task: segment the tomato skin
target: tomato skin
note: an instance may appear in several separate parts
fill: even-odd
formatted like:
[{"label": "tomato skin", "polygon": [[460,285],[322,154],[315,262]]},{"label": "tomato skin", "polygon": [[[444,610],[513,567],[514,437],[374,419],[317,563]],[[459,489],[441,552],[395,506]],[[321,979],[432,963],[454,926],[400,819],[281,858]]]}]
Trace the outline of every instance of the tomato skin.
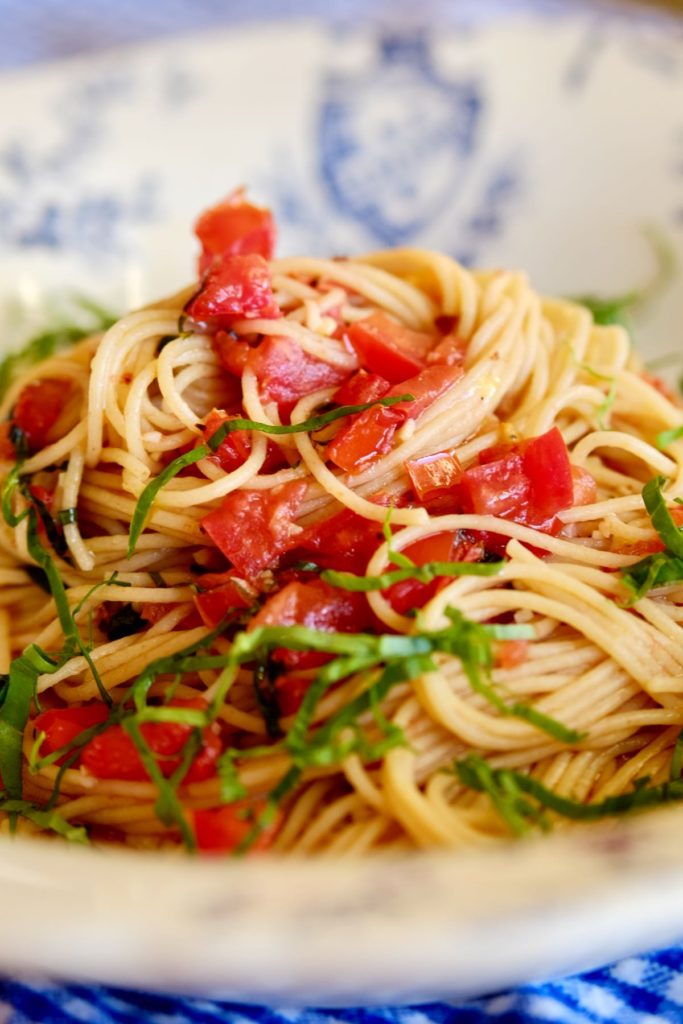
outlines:
[{"label": "tomato skin", "polygon": [[[235,430],[226,435],[217,450],[207,457],[219,465],[227,472],[231,472],[243,465],[251,453],[252,447],[250,430]],[[260,472],[271,472],[288,464],[281,449],[272,439],[268,438],[266,456]],[[213,409],[209,415],[203,428],[203,434],[206,442],[224,422],[240,418],[236,415],[232,415],[221,410]]]},{"label": "tomato skin", "polygon": [[0,461],[15,461],[16,457],[16,451],[14,445],[10,439],[10,435],[13,425],[11,421],[3,421],[0,425]]},{"label": "tomato skin", "polygon": [[200,277],[206,272],[217,257],[228,255],[258,254],[267,259],[272,258],[276,240],[276,230],[274,220],[270,211],[253,205],[244,199],[244,189],[236,189],[224,200],[202,213],[195,223],[194,230],[202,245],[202,253],[198,260]]},{"label": "tomato skin", "polygon": [[457,457],[452,453],[440,452],[435,454],[408,461],[404,463],[414,491],[421,503],[429,507],[431,501],[441,498],[460,484],[463,474],[463,469]]},{"label": "tomato skin", "polygon": [[377,374],[372,374],[362,369],[355,372],[332,396],[332,400],[339,405],[358,405],[378,400],[386,395],[391,389],[390,383],[383,377]]},{"label": "tomato skin", "polygon": [[212,337],[212,344],[224,369],[239,379],[245,368],[252,346],[244,339],[238,337],[229,331],[219,330]]},{"label": "tomato skin", "polygon": [[312,676],[303,676],[292,673],[288,673],[277,677],[274,685],[276,698],[280,715],[286,718],[297,713],[313,680]]},{"label": "tomato skin", "polygon": [[20,393],[14,408],[12,423],[24,433],[31,453],[45,446],[49,432],[60,417],[69,394],[71,386],[69,381],[48,378],[31,381]]},{"label": "tomato skin", "polygon": [[333,365],[304,352],[296,342],[288,338],[271,336],[264,339],[257,348],[250,350],[246,364],[254,373],[259,383],[259,390],[264,400],[276,402],[281,414],[288,417],[297,402],[303,397],[323,388],[339,386],[351,373],[348,368]]},{"label": "tomato skin", "polygon": [[[265,801],[239,801],[232,804],[210,810],[195,810],[191,812],[197,846],[200,851],[208,853],[225,853],[233,851],[248,837],[254,822],[244,815],[251,811],[256,818],[266,809]],[[278,811],[272,824],[262,831],[249,848],[249,852],[265,850],[271,845],[281,824],[282,814]]]},{"label": "tomato skin", "polygon": [[231,610],[249,608],[250,603],[242,589],[229,579],[225,582],[213,588],[201,591],[195,595],[194,602],[204,624],[213,629],[220,623]]},{"label": "tomato skin", "polygon": [[352,422],[342,428],[326,449],[326,457],[347,473],[356,473],[392,449],[395,432],[405,421],[405,414],[393,407],[374,407],[352,417]]},{"label": "tomato skin", "polygon": [[460,365],[464,364],[466,349],[466,342],[454,333],[445,336],[429,353],[427,357],[428,364],[435,363],[440,363],[451,366]]},{"label": "tomato skin", "polygon": [[[423,607],[438,591],[444,584],[444,578],[438,578],[427,584],[415,579],[404,580],[394,584],[385,592],[385,597],[393,609],[400,614]],[[461,560],[454,556],[455,535],[450,532],[442,532],[425,538],[410,545],[403,549],[403,553],[419,566],[436,561],[450,561]]]},{"label": "tomato skin", "polygon": [[508,669],[516,667],[523,663],[528,658],[528,641],[521,639],[500,641],[496,646],[495,655],[496,662],[501,668]]},{"label": "tomato skin", "polygon": [[[102,702],[77,706],[52,709],[39,713],[31,723],[36,734],[44,732],[45,736],[40,749],[41,757],[52,753],[75,740],[85,730],[105,722],[108,717],[108,710]],[[67,754],[59,763],[71,755]]]},{"label": "tomato skin", "polygon": [[584,505],[593,504],[597,499],[597,486],[596,482],[590,473],[582,467],[571,464],[571,468],[573,487],[572,507],[578,507]]},{"label": "tomato skin", "polygon": [[198,324],[204,325],[210,330],[229,329],[236,320],[262,318],[274,319],[282,316],[272,292],[270,268],[264,258],[256,254],[218,256],[204,277],[199,291],[186,303],[185,313]]},{"label": "tomato skin", "polygon": [[353,572],[359,574],[363,573],[371,556],[383,540],[381,524],[376,521],[367,519],[348,509],[343,510],[327,519],[308,527],[297,539],[296,552],[303,552],[323,568]]},{"label": "tomato skin", "polygon": [[241,576],[251,579],[264,569],[273,565],[284,552],[294,545],[293,522],[307,489],[307,483],[294,481],[268,491],[252,490],[237,490],[227,495],[219,507],[206,515],[200,522],[204,530]]},{"label": "tomato skin", "polygon": [[343,427],[327,447],[326,457],[347,473],[357,472],[391,450],[396,431],[408,418],[417,419],[437,399],[460,380],[465,371],[459,366],[434,365],[423,369],[414,377],[392,388],[385,397],[398,397],[409,393],[413,399],[387,407],[375,407],[353,416],[348,424]]},{"label": "tomato skin", "polygon": [[399,383],[415,375],[423,366],[427,354],[434,343],[434,338],[426,334],[410,330],[383,313],[376,313],[351,325],[345,335],[357,354],[363,367],[373,373],[380,374],[393,384]]},{"label": "tomato skin", "polygon": [[[249,624],[248,630],[251,631],[261,626],[281,626],[302,625],[321,632],[360,632],[370,624],[370,609],[363,594],[340,590],[321,580],[314,580],[309,582],[291,582],[267,600]],[[316,652],[301,652],[278,648],[273,654],[273,658],[290,668],[314,667],[327,661],[330,656]]]},{"label": "tomato skin", "polygon": [[[82,750],[80,761],[84,768],[96,778],[129,781],[147,781],[149,776],[133,742],[121,725],[116,724],[90,740]],[[181,762],[183,748],[190,737],[193,727],[182,723],[166,722],[149,722],[140,726],[141,733],[153,753],[159,757],[158,766],[165,778],[171,776]],[[202,730],[202,745],[183,780],[187,783],[202,781],[215,775],[215,764],[222,751],[222,745],[217,726],[211,725]],[[169,706],[174,707],[188,707],[204,710],[207,704],[200,698],[188,700],[174,699]]]},{"label": "tomato skin", "polygon": [[479,457],[480,465],[471,467],[463,473],[462,488],[464,505],[478,514],[499,516],[545,532],[556,533],[560,525],[556,518],[556,513],[572,505],[574,494],[574,480],[566,446],[559,430],[555,427],[543,435],[514,444],[494,446],[481,452]]}]

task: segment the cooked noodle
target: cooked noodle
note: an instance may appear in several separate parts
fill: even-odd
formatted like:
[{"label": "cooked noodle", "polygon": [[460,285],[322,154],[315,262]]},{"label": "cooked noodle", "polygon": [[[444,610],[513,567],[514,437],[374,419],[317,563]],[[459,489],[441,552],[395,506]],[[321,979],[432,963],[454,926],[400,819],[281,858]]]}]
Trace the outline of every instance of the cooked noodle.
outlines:
[{"label": "cooked noodle", "polygon": [[[419,416],[403,425],[390,450],[351,475],[327,460],[324,442],[339,429],[335,422],[323,434],[251,435],[251,451],[239,467],[227,471],[210,457],[197,462],[191,475],[177,475],[158,491],[133,555],[126,557],[130,521],[145,487],[175,455],[200,442],[207,415],[227,402],[226,376],[209,334],[178,332],[187,293],[126,316],[107,331],[26,370],[4,397],[0,417],[7,419],[26,385],[47,378],[70,382],[70,398],[44,445],[27,457],[21,472],[55,487],[51,514],[78,509],[63,525],[64,555],[52,553],[83,639],[93,633],[92,661],[116,705],[151,661],[172,656],[210,634],[193,611],[199,567],[214,567],[217,551],[202,528],[202,518],[236,490],[265,492],[301,481],[307,486],[291,529],[294,535],[346,508],[382,526],[391,502],[392,552],[380,541],[366,568],[370,577],[390,570],[393,555],[430,536],[495,534],[506,539],[505,564],[496,575],[448,578],[416,617],[396,612],[385,591],[367,594],[378,633],[443,630],[453,608],[473,623],[502,622],[530,627],[517,663],[495,653],[491,683],[508,703],[522,702],[581,735],[567,743],[519,716],[504,714],[473,688],[460,657],[438,653],[436,670],[396,684],[383,699],[381,713],[405,738],[368,762],[359,748],[336,763],[309,766],[281,802],[282,820],[272,845],[275,851],[348,855],[383,850],[489,842],[510,832],[488,795],[466,786],[450,766],[475,751],[494,769],[507,768],[530,775],[561,796],[587,804],[632,791],[634,780],[648,776],[652,786],[666,782],[683,716],[683,582],[670,581],[630,604],[620,571],[657,547],[657,537],[640,493],[654,475],[666,476],[666,501],[683,496],[683,439],[659,450],[656,435],[682,426],[682,409],[647,378],[621,326],[597,326],[584,306],[538,296],[520,272],[470,272],[445,255],[405,248],[345,261],[293,258],[271,261],[273,291],[285,318],[236,319],[231,328],[237,338],[287,337],[305,353],[349,373],[358,365],[338,329],[380,311],[414,331],[432,333],[439,318],[452,318],[464,351],[464,374]],[[465,470],[491,445],[541,435],[559,426],[573,463],[596,480],[596,497],[560,512],[557,536],[514,521],[464,511],[432,515],[412,500],[404,463],[437,452],[454,453]],[[155,782],[96,777],[81,766],[27,765],[35,753],[34,710],[25,730],[23,800],[44,806],[58,781],[56,805],[63,820],[88,827],[94,836],[144,848],[179,845],[179,831],[158,818]],[[25,518],[15,529],[3,523],[0,535],[0,670],[30,644],[52,653],[65,642],[53,598],[34,581]],[[239,750],[263,744],[260,755],[236,759],[237,774],[250,799],[268,794],[288,770],[290,758],[279,737],[271,738],[252,684],[253,665],[243,664],[218,713],[224,742]],[[102,700],[86,656],[75,649],[59,669],[39,674],[37,689],[43,709]],[[215,694],[221,668],[209,667],[174,678],[169,672],[153,681],[149,699],[158,701],[172,684],[176,698]],[[282,416],[248,367],[241,380],[243,416],[277,426]],[[330,688],[316,705],[313,722],[320,727],[369,684],[362,672]],[[184,811],[221,806],[221,783],[216,776],[179,786]],[[121,607],[156,610],[134,634],[108,639],[101,622]],[[324,387],[301,398],[290,413],[293,425],[328,409],[335,387]],[[231,632],[211,642],[206,653],[228,654]],[[267,469],[268,449],[276,444],[285,455],[277,469]],[[371,740],[380,728],[368,710],[359,722]],[[18,831],[39,831],[39,825],[20,817]],[[27,505],[18,491],[12,501],[16,512]],[[280,720],[284,735],[293,723],[291,713]]]}]

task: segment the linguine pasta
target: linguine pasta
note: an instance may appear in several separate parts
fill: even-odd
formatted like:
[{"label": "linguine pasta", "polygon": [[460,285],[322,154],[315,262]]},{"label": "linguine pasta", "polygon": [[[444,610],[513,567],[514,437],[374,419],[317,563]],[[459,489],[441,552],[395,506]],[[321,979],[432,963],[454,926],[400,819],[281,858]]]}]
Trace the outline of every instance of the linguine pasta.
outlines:
[{"label": "linguine pasta", "polygon": [[[521,272],[467,270],[444,254],[401,248],[346,260],[272,258],[259,304],[225,308],[206,302],[213,275],[262,256],[211,254],[202,284],[136,313],[25,370],[8,386],[0,411],[7,428],[2,466],[4,520],[0,533],[0,671],[5,672],[0,737],[3,831],[50,833],[150,848],[179,846],[338,855],[490,842],[520,832],[681,798],[678,737],[683,725],[683,580],[677,498],[683,497],[683,413],[677,399],[647,375],[622,326],[597,324],[584,305],[538,296]],[[372,353],[361,344],[363,324],[377,317],[409,332]],[[354,380],[367,388],[349,414],[337,415],[340,389]],[[392,372],[382,396],[369,395],[366,377],[383,379],[382,366]],[[565,447],[556,472],[549,447],[524,447],[533,438]],[[428,368],[437,384],[426,397],[411,393]],[[261,425],[230,432],[216,433],[237,418]],[[415,364],[411,373],[392,365],[395,351]],[[378,444],[364,451],[360,417]],[[562,499],[566,459],[571,469],[571,498]],[[288,356],[279,366],[264,351]]]}]

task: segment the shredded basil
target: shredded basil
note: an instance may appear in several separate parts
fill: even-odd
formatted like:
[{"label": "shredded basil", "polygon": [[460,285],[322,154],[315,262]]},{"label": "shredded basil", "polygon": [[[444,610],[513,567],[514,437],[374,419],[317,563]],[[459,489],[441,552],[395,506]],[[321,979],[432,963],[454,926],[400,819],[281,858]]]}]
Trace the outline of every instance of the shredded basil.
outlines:
[{"label": "shredded basil", "polygon": [[56,353],[95,333],[108,329],[118,319],[112,313],[86,297],[76,296],[71,300],[78,311],[87,314],[82,323],[66,322],[59,324],[32,337],[20,350],[5,357],[0,364],[0,398],[5,394],[13,379],[28,368],[49,358]]},{"label": "shredded basil", "polygon": [[511,769],[493,769],[480,755],[470,754],[454,764],[455,772],[462,784],[473,790],[487,794],[498,812],[515,834],[524,834],[532,824],[547,829],[551,826],[543,812],[547,810],[576,821],[593,821],[621,815],[672,802],[683,800],[683,780],[677,777],[658,785],[651,786],[648,779],[637,780],[631,792],[608,797],[596,803],[582,803],[560,795],[532,777]]},{"label": "shredded basil", "polygon": [[60,510],[57,515],[58,522],[63,526],[77,524],[78,520],[78,513],[77,509],[72,507],[67,509]]},{"label": "shredded basil", "polygon": [[648,482],[643,489],[643,500],[653,525],[666,549],[646,557],[636,563],[621,570],[621,577],[631,592],[631,604],[645,595],[650,589],[670,583],[683,581],[683,530],[677,526],[668,508],[662,489],[666,481],[664,477],[658,476]]},{"label": "shredded basil", "polygon": [[665,449],[675,442],[683,438],[683,426],[660,432],[656,437],[655,441],[658,448],[661,450]]},{"label": "shredded basil", "polygon": [[[340,589],[356,592],[367,592],[384,590],[401,581],[411,579],[427,584],[439,577],[454,577],[466,575],[479,576],[493,576],[503,567],[504,561],[487,563],[455,562],[431,562],[386,572],[378,576],[362,576],[351,573],[326,570],[321,573],[321,579]],[[393,552],[394,557],[398,552]]]},{"label": "shredded basil", "polygon": [[359,405],[341,406],[326,413],[312,417],[300,423],[284,426],[261,423],[249,419],[239,418],[228,420],[221,424],[206,442],[177,458],[152,480],[147,484],[139,498],[131,522],[129,535],[128,558],[132,556],[151,507],[159,492],[183,469],[196,463],[216,451],[230,433],[240,430],[253,430],[274,435],[285,435],[315,432],[332,422],[351,415],[363,412],[375,406],[390,406],[401,402],[414,400],[410,394],[388,397]]}]

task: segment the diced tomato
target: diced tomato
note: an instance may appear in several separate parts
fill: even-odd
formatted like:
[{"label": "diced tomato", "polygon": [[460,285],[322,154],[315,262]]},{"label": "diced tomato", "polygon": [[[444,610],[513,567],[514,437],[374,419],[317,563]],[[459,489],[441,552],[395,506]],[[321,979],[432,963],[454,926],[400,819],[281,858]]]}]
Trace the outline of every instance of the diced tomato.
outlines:
[{"label": "diced tomato", "polygon": [[381,524],[376,521],[367,519],[348,509],[344,509],[331,517],[309,527],[298,537],[295,551],[310,555],[315,562],[322,567],[339,571],[350,571],[358,574],[363,573],[370,558],[383,539]]},{"label": "diced tomato", "polygon": [[389,396],[408,394],[412,395],[412,401],[399,403],[391,408],[405,412],[406,418],[417,419],[439,398],[458,383],[464,375],[464,370],[462,366],[435,365],[426,367],[415,377],[403,382],[400,386],[396,386],[389,392]]},{"label": "diced tomato", "polygon": [[294,714],[298,711],[313,680],[311,676],[303,676],[292,673],[288,673],[278,677],[275,682],[275,693],[280,715],[286,717]]},{"label": "diced tomato", "polygon": [[338,434],[327,447],[326,457],[347,473],[359,472],[366,466],[391,450],[396,431],[405,421],[405,414],[395,408],[389,407],[374,407],[353,417],[351,422],[340,430]]},{"label": "diced tomato", "polygon": [[282,315],[272,293],[270,268],[264,258],[256,254],[219,256],[207,273],[198,292],[186,304],[185,311],[192,320],[210,330],[228,329],[236,320],[260,318],[275,319]]},{"label": "diced tomato", "polygon": [[410,479],[414,491],[422,503],[429,506],[430,500],[441,497],[459,485],[463,474],[462,467],[457,457],[452,453],[441,452],[407,461],[404,465]]},{"label": "diced tomato", "polygon": [[[400,614],[423,607],[438,591],[444,584],[444,578],[438,578],[427,584],[411,578],[394,584],[386,591],[385,596],[392,608]],[[457,557],[456,545],[456,535],[450,532],[442,532],[430,536],[407,546],[402,552],[420,567],[429,562],[442,561],[471,560]]]},{"label": "diced tomato", "polygon": [[[232,471],[242,466],[251,453],[252,444],[250,430],[238,430],[227,434],[216,451],[208,457],[228,472]],[[268,438],[266,456],[260,472],[271,472],[288,464],[281,448],[275,441]],[[203,429],[204,438],[208,440],[224,422],[238,418],[223,411],[214,409],[209,415]]]},{"label": "diced tomato", "polygon": [[[102,702],[52,709],[42,712],[31,722],[36,734],[46,733],[40,750],[41,756],[46,756],[71,743],[87,729],[105,722],[108,717],[108,710]],[[63,758],[69,758],[68,753]]]},{"label": "diced tomato", "polygon": [[573,485],[573,495],[572,506],[577,507],[594,503],[597,499],[597,485],[595,480],[591,474],[583,468],[575,465],[571,465],[571,469]]},{"label": "diced tomato", "polygon": [[211,539],[242,576],[251,579],[264,569],[273,566],[277,560],[295,542],[294,520],[307,488],[307,483],[294,481],[268,491],[254,490],[238,490],[227,495],[219,507],[201,519],[201,525]]},{"label": "diced tomato", "polygon": [[342,428],[327,448],[326,457],[346,472],[356,472],[391,450],[396,430],[409,418],[416,419],[438,398],[461,379],[464,371],[461,366],[455,367],[437,365],[424,368],[417,376],[391,388],[386,397],[397,397],[409,393],[413,399],[388,407],[374,407],[352,417],[349,423]]},{"label": "diced tomato", "polygon": [[451,366],[454,365],[463,365],[466,352],[466,342],[455,333],[452,333],[445,336],[427,355],[427,361],[429,364],[436,363],[440,363]]},{"label": "diced tomato", "polygon": [[232,332],[220,330],[212,336],[212,343],[222,365],[227,371],[236,377],[240,379],[246,365],[252,347],[247,340],[239,337]]},{"label": "diced tomato", "polygon": [[391,385],[386,379],[376,374],[370,374],[362,369],[352,375],[332,396],[332,400],[339,405],[359,405],[378,400],[383,397],[390,391]]},{"label": "diced tomato", "polygon": [[256,207],[244,199],[244,190],[240,188],[234,191],[223,201],[202,213],[196,222],[194,230],[202,245],[202,253],[198,260],[200,277],[209,269],[217,256],[257,253],[266,259],[272,258],[275,246],[276,234],[274,219],[268,209]]},{"label": "diced tomato", "polygon": [[10,439],[10,435],[13,425],[11,421],[3,421],[0,425],[0,461],[14,461],[16,458],[16,451],[14,445]]},{"label": "diced tomato", "polygon": [[36,451],[45,446],[50,431],[60,417],[71,390],[71,383],[67,380],[46,378],[33,381],[26,386],[20,393],[13,412],[13,424],[20,428],[26,437],[30,451]]},{"label": "diced tomato", "polygon": [[333,365],[304,352],[296,342],[286,337],[266,337],[258,347],[250,351],[246,364],[254,373],[257,378],[262,397],[267,401],[276,402],[282,415],[287,416],[301,398],[323,388],[339,386],[349,375],[350,369]]},{"label": "diced tomato", "polygon": [[[240,801],[220,808],[205,810],[195,810],[191,812],[194,825],[195,837],[199,851],[210,853],[225,853],[233,851],[247,838],[253,827],[256,819],[266,808],[265,801]],[[272,823],[261,832],[250,847],[250,851],[265,850],[271,845],[279,829],[282,817],[278,811]]]},{"label": "diced tomato", "polygon": [[566,445],[558,428],[552,428],[546,434],[511,445],[500,445],[483,451],[479,457],[480,465],[469,468],[463,475],[462,486],[465,505],[478,514],[510,519],[546,532],[557,532],[556,513],[571,506],[573,501],[574,483]]},{"label": "diced tomato", "polygon": [[426,356],[434,343],[434,338],[430,335],[414,331],[402,325],[383,313],[376,313],[349,326],[346,336],[358,355],[363,367],[372,372],[380,374],[392,383],[399,383],[415,375],[424,365]]},{"label": "diced tomato", "polygon": [[249,608],[251,604],[244,589],[233,581],[229,580],[214,588],[201,591],[194,596],[195,605],[198,610],[203,622],[212,629],[219,625],[230,611]]},{"label": "diced tomato", "polygon": [[497,664],[504,669],[508,669],[516,667],[524,662],[528,656],[528,641],[519,639],[502,641],[497,644],[495,655]]},{"label": "diced tomato", "polygon": [[[281,626],[302,625],[321,632],[359,632],[368,626],[370,619],[370,610],[364,595],[335,588],[321,580],[314,580],[310,582],[292,582],[269,598],[252,620],[248,628],[252,630],[262,626]],[[281,648],[274,652],[272,657],[291,668],[308,668],[326,662],[329,656],[315,652],[292,651]]]},{"label": "diced tomato", "polygon": [[[89,741],[82,750],[81,763],[88,772],[99,779],[115,779],[131,781],[147,781],[149,775],[132,740],[120,724],[112,726]],[[169,777],[181,763],[183,749],[190,737],[193,727],[184,723],[164,722],[148,722],[140,726],[141,733],[150,749],[156,756],[159,769],[165,777]],[[222,744],[216,724],[202,729],[202,745],[184,778],[185,783],[201,781],[214,776],[216,762],[222,751]],[[175,699],[171,702],[170,707],[186,707],[204,710],[207,704],[200,698],[188,700]]]}]

